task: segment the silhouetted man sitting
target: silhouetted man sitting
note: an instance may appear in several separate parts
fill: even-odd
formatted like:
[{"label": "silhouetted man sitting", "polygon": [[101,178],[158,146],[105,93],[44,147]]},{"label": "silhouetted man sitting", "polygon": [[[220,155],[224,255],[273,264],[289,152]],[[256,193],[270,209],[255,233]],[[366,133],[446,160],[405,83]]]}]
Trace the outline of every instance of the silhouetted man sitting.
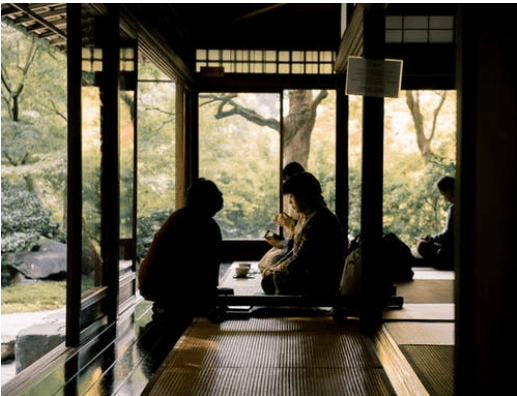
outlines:
[{"label": "silhouetted man sitting", "polygon": [[452,204],[449,208],[448,213],[446,229],[441,233],[433,235],[427,235],[419,240],[417,246],[417,250],[424,262],[419,264],[428,265],[437,269],[446,270],[454,270],[454,191],[455,179],[449,176],[444,176],[437,181],[436,186],[446,201]]},{"label": "silhouetted man sitting", "polygon": [[206,316],[215,305],[217,290],[220,259],[220,249],[222,240],[220,228],[212,217],[223,207],[223,195],[213,182],[201,178],[188,188],[186,207],[173,212],[156,234],[146,256],[140,265],[139,274],[139,288],[144,298],[155,302],[153,306],[153,321],[172,323],[176,325],[188,325],[194,316]]}]

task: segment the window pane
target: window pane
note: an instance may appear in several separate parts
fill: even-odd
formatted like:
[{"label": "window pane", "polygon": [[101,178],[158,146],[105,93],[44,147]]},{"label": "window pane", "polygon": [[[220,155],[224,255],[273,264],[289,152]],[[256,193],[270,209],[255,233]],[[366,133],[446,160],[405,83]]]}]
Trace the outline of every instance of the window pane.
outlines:
[{"label": "window pane", "polygon": [[390,31],[386,31],[386,42],[389,43],[401,43],[402,41],[402,30],[388,30]]},{"label": "window pane", "polygon": [[196,53],[196,59],[199,60],[205,60],[207,59],[206,50],[197,50]]},{"label": "window pane", "polygon": [[289,62],[290,58],[289,56],[289,52],[287,51],[280,51],[279,54],[279,61],[284,62]]},{"label": "window pane", "polygon": [[282,74],[289,74],[290,72],[290,65],[285,63],[281,63],[280,65],[279,63],[279,73]]},{"label": "window pane", "polygon": [[[445,227],[446,211],[449,205],[443,200],[434,185],[442,175],[454,176],[456,164],[456,91],[402,91],[399,98],[385,98],[384,139],[384,174],[383,223],[384,233],[393,232],[410,247],[414,247],[419,236],[442,232]],[[421,135],[427,138],[432,135],[429,150],[419,147],[417,140]],[[414,118],[422,119],[422,123],[415,127]],[[432,136],[433,127],[435,131]]]},{"label": "window pane", "polygon": [[265,66],[265,73],[276,73],[277,71],[276,63],[266,63]]},{"label": "window pane", "polygon": [[[200,177],[204,177],[215,182],[224,195],[224,208],[214,217],[220,226],[225,239],[262,239],[265,231],[274,227],[272,220],[279,207],[279,116],[279,94],[246,94],[240,93],[229,101],[231,94],[204,93],[199,96],[199,155],[200,159],[199,170]],[[222,100],[228,101],[222,110],[223,117],[216,119],[215,117]],[[235,110],[239,115],[224,117],[224,111]],[[266,126],[257,125],[258,120],[266,120]]]},{"label": "window pane", "polygon": [[232,60],[232,50],[223,50],[223,60],[230,61],[228,60]]},{"label": "window pane", "polygon": [[292,66],[292,73],[295,74],[300,74],[304,73],[304,65],[299,63],[293,63]]},{"label": "window pane", "polygon": [[290,59],[294,62],[300,62],[304,61],[304,57],[303,52],[299,51],[293,51],[292,54],[292,59]]},{"label": "window pane", "polygon": [[[303,90],[284,91],[284,120],[298,119],[298,122],[284,122],[284,149],[283,158],[284,166],[291,162],[298,162],[309,172],[313,174],[321,183],[324,198],[329,208],[333,211],[335,210],[335,152],[336,148],[335,137],[336,133],[335,118],[336,111],[335,102],[335,91]],[[324,98],[317,107],[316,113],[308,117],[299,117],[299,114],[309,114],[308,108],[320,95]],[[285,199],[284,204],[284,211],[291,213],[290,207]],[[314,126],[310,129],[312,122]]]},{"label": "window pane", "polygon": [[266,51],[265,54],[265,60],[271,62],[277,61],[276,60],[276,51]]},{"label": "window pane", "polygon": [[402,29],[403,25],[402,24],[403,17],[401,16],[387,16],[386,19],[386,29]]},{"label": "window pane", "polygon": [[175,208],[175,103],[176,89],[175,82],[169,77],[164,74],[153,63],[141,63],[139,67],[138,116],[138,186],[137,215],[138,219],[137,244],[137,263],[143,258],[155,233],[168,216]]},{"label": "window pane", "polygon": [[431,30],[430,33],[430,42],[433,43],[452,43],[454,40],[454,31],[452,30]]},{"label": "window pane", "polygon": [[[132,55],[132,59],[124,61],[125,64],[131,66],[126,68],[126,72],[120,73],[119,100],[119,169],[120,207],[120,241],[119,272],[121,275],[134,269],[133,264],[135,258],[132,247],[135,241],[134,229],[135,221],[134,181],[135,169],[135,116],[134,112],[135,106],[135,92],[137,84],[137,77],[135,72],[129,72],[127,69],[136,70],[136,59]],[[134,53],[133,48],[128,48],[123,51],[126,55]],[[119,298],[119,304],[123,303],[125,299]]]},{"label": "window pane", "polygon": [[404,16],[404,29],[427,29],[428,27],[428,16]]},{"label": "window pane", "polygon": [[428,38],[428,32],[425,30],[406,30],[408,31],[404,31],[404,42],[409,43],[423,43],[427,42]]},{"label": "window pane", "polygon": [[433,29],[454,29],[454,17],[452,16],[431,16],[430,19],[430,28]]},{"label": "window pane", "polygon": [[218,60],[220,59],[220,55],[219,50],[209,50],[208,53],[208,59],[214,61],[214,60]]}]

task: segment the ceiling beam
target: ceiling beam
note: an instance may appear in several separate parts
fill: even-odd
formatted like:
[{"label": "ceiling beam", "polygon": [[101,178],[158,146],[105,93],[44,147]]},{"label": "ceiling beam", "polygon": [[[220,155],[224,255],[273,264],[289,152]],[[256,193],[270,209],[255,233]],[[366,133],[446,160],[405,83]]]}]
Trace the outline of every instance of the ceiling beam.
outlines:
[{"label": "ceiling beam", "polygon": [[41,17],[30,9],[22,4],[12,3],[10,3],[11,6],[21,11],[26,13],[30,16],[36,21],[45,27],[51,30],[58,35],[63,38],[66,39],[66,34],[45,19]]}]

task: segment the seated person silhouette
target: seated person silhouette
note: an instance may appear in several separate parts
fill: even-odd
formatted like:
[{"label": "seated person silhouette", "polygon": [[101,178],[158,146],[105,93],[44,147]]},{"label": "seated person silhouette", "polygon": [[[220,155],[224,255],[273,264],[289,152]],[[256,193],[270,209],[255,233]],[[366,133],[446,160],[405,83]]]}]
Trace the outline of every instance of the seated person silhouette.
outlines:
[{"label": "seated person silhouette", "polygon": [[145,299],[153,301],[153,321],[165,323],[173,322],[187,327],[194,316],[206,316],[215,305],[217,291],[222,238],[220,229],[213,217],[223,206],[223,196],[215,184],[210,180],[200,179],[188,188],[185,207],[172,213],[155,235],[147,254],[140,265],[138,277],[140,292]]},{"label": "seated person silhouette", "polygon": [[454,191],[455,179],[449,176],[444,176],[437,181],[436,186],[446,201],[452,204],[448,210],[446,229],[442,232],[434,235],[428,235],[418,240],[417,245],[417,251],[420,256],[418,261],[418,266],[429,266],[443,270],[454,270]]},{"label": "seated person silhouette", "polygon": [[263,279],[270,279],[268,289],[263,287],[265,292],[269,294],[287,294],[304,295],[316,297],[332,297],[337,293],[343,267],[344,243],[343,232],[339,220],[326,206],[319,181],[310,173],[305,172],[294,175],[283,184],[282,189],[283,194],[288,196],[290,203],[295,211],[303,215],[305,219],[300,231],[294,235],[293,246],[274,267],[266,268],[263,272]]},{"label": "seated person silhouette", "polygon": [[[304,223],[304,215],[296,212],[290,205],[288,209],[289,214],[285,212],[276,214],[272,220],[285,230],[285,238],[273,233],[268,233],[265,238],[272,247],[261,259],[258,265],[259,270],[262,272],[268,268],[275,266],[281,259],[293,246],[295,233],[299,232]],[[300,173],[304,172],[303,166],[297,162],[291,162],[284,167],[282,174],[283,183],[294,175]],[[271,278],[263,278],[263,283],[262,287],[269,290],[272,290]]]}]

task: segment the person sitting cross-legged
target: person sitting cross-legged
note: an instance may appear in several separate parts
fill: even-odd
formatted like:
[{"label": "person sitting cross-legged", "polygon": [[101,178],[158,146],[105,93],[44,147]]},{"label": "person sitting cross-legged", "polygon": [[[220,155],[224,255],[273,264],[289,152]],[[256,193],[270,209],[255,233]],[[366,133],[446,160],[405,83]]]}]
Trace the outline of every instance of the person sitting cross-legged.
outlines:
[{"label": "person sitting cross-legged", "polygon": [[344,237],[341,225],[338,219],[327,207],[322,196],[321,184],[311,173],[304,172],[295,175],[285,181],[282,187],[283,194],[288,196],[293,209],[304,215],[305,220],[301,229],[295,236],[293,246],[277,265],[264,271],[263,278],[271,277],[274,285],[274,294],[292,294],[319,297],[332,297],[337,293],[343,267],[344,243]]}]

